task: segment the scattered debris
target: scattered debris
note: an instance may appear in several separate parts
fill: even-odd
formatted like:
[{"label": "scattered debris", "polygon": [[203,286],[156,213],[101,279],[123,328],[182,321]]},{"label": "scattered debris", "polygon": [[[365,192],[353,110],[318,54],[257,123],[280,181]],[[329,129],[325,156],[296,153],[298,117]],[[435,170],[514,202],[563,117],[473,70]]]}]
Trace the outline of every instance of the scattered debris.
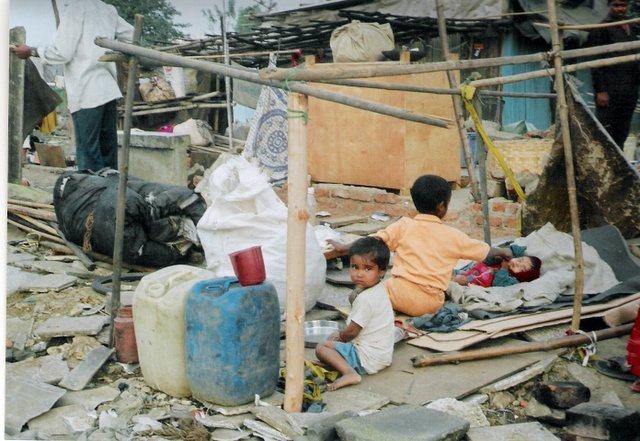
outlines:
[{"label": "scattered debris", "polygon": [[638,427],[640,427],[640,414],[637,410],[633,410],[611,405],[598,403],[588,402],[590,403],[582,403],[572,408],[567,411],[567,426],[566,430],[568,434],[589,439],[616,440],[629,440],[638,439]]},{"label": "scattered debris", "polygon": [[243,423],[245,427],[246,427],[252,431],[258,436],[266,440],[273,439],[277,441],[289,441],[292,439],[275,429],[266,424],[259,421],[252,420],[246,419]]},{"label": "scattered debris", "polygon": [[589,401],[591,394],[590,389],[580,382],[553,382],[540,384],[535,391],[536,398],[541,402],[553,408],[560,409],[568,409],[585,402]]},{"label": "scattered debris", "polygon": [[37,383],[57,384],[69,373],[69,369],[66,363],[60,355],[50,355],[42,357],[31,358],[15,363],[6,363],[6,374],[8,379],[17,379]]},{"label": "scattered debris", "polygon": [[110,386],[101,386],[103,387],[72,392],[70,391],[65,394],[56,404],[56,406],[62,406],[79,405],[90,411],[95,409],[99,405],[103,403],[112,401],[117,398],[120,394],[119,390]]},{"label": "scattered debris", "polygon": [[18,268],[11,266],[7,266],[7,295],[9,296],[21,291],[32,290],[49,290],[58,291],[73,285],[78,280],[77,277],[66,275],[56,274],[40,275],[24,271]]},{"label": "scattered debris", "polygon": [[368,410],[374,410],[379,409],[390,403],[390,399],[383,395],[374,393],[369,391],[352,388],[342,388],[335,391],[327,392],[323,393],[323,402],[326,404],[325,411],[338,413],[351,410],[357,412]]},{"label": "scattered debris", "polygon": [[22,320],[18,318],[7,318],[6,323],[6,336],[12,343],[12,347],[19,350],[24,350],[27,341],[32,331],[34,320],[32,319],[26,320]]},{"label": "scattered debris", "polygon": [[278,407],[272,406],[265,407],[265,406],[254,407],[252,412],[256,417],[282,433],[287,437],[292,439],[299,435],[303,435],[304,431],[289,416],[285,411]]},{"label": "scattered debris", "polygon": [[65,376],[59,384],[67,389],[77,391],[83,389],[91,380],[95,374],[102,366],[114,351],[114,349],[111,349],[101,346],[92,350],[80,364]]},{"label": "scattered debris", "polygon": [[530,367],[518,373],[483,388],[480,391],[484,393],[491,393],[506,390],[525,382],[547,371],[557,359],[557,355],[553,355],[536,363]]},{"label": "scattered debris", "polygon": [[325,412],[318,414],[307,414],[321,417],[323,419],[318,419],[313,423],[307,426],[306,437],[312,441],[334,441],[338,436],[335,429],[335,425],[339,422],[348,418],[352,418],[358,416],[357,413],[350,411],[346,411],[335,414]]},{"label": "scattered debris", "polygon": [[534,398],[532,398],[528,401],[528,405],[525,409],[525,415],[532,418],[557,426],[564,425],[565,421],[565,412],[557,409],[552,409]]},{"label": "scattered debris", "polygon": [[559,439],[546,429],[539,423],[534,422],[529,423],[515,424],[477,428],[470,429],[467,435],[469,441],[495,441],[499,440],[520,441],[559,441]]},{"label": "scattered debris", "polygon": [[53,317],[47,320],[36,329],[35,333],[43,339],[49,339],[55,337],[86,335],[97,335],[103,327],[109,322],[109,316],[96,315],[84,317]]},{"label": "scattered debris", "polygon": [[29,421],[28,425],[29,429],[35,432],[39,438],[45,438],[69,436],[75,433],[87,431],[94,427],[96,418],[89,413],[84,407],[77,405],[69,405],[55,408]]},{"label": "scattered debris", "polygon": [[10,435],[17,435],[28,421],[48,411],[52,408],[56,401],[65,394],[65,390],[61,388],[47,384],[30,382],[18,379],[14,379],[10,381],[6,381],[5,398],[5,432]]},{"label": "scattered debris", "polygon": [[429,409],[437,410],[449,414],[457,416],[466,420],[470,423],[470,427],[482,427],[489,426],[490,424],[479,405],[475,405],[460,401],[453,398],[444,398],[432,402],[425,406]]}]

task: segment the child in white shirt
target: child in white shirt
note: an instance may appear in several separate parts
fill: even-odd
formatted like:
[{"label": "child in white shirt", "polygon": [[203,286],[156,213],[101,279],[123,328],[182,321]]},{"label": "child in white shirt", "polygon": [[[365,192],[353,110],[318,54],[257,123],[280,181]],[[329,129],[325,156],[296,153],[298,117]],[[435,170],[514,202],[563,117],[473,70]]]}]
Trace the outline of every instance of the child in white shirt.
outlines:
[{"label": "child in white shirt", "polygon": [[375,373],[390,365],[392,361],[395,331],[393,309],[384,285],[380,283],[387,269],[390,253],[386,243],[374,237],[365,237],[355,242],[349,250],[350,266],[350,275],[357,288],[362,290],[353,301],[352,310],[347,319],[347,328],[316,347],[316,355],[321,362],[339,371],[341,376],[327,387],[330,391],[339,388],[359,383],[362,375]]}]

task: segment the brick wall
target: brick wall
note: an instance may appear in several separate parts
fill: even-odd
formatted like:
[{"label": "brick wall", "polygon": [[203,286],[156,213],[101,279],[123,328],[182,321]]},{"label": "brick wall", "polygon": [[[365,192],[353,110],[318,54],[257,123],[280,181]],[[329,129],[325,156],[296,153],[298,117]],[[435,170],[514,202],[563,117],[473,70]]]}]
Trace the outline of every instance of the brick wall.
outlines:
[{"label": "brick wall", "polygon": [[[327,211],[333,216],[358,215],[370,215],[375,212],[383,212],[393,217],[400,216],[414,216],[417,212],[409,196],[400,196],[381,189],[365,187],[349,186],[337,184],[314,184],[315,194],[317,202],[317,211]],[[518,221],[520,204],[503,198],[490,199],[490,219],[492,238],[498,238],[518,236]],[[449,211],[444,222],[478,239],[482,239],[483,235],[482,222],[482,209],[479,203],[471,203],[455,211]],[[276,191],[281,199],[286,203],[286,185]]]}]

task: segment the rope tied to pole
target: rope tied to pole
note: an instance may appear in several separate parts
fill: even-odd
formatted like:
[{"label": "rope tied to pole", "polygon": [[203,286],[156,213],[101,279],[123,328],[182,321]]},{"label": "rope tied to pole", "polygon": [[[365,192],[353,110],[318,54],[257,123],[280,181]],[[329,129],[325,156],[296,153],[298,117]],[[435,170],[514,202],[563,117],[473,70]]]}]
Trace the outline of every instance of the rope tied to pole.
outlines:
[{"label": "rope tied to pole", "polygon": [[94,223],[94,215],[93,210],[88,216],[85,223],[85,228],[86,226],[85,232],[83,236],[83,246],[82,248],[85,253],[91,251],[92,251],[91,241],[91,237],[93,229]]},{"label": "rope tied to pole", "polygon": [[472,103],[476,91],[475,87],[468,84],[462,84],[460,87],[461,95],[466,109],[469,113],[473,121],[477,132],[481,137],[490,153],[495,157],[498,163],[504,172],[506,177],[512,185],[521,201],[526,201],[526,196],[523,189],[517,181],[514,174],[502,154],[488,135],[476,110]]},{"label": "rope tied to pole", "polygon": [[589,339],[589,343],[584,346],[585,354],[582,361],[582,367],[586,367],[591,356],[595,355],[597,351],[597,334],[593,330],[590,334],[584,331],[577,329],[576,333],[586,336]]},{"label": "rope tied to pole", "polygon": [[287,119],[299,119],[297,118],[303,119],[305,125],[307,125],[308,121],[308,112],[304,111],[290,109],[286,109],[288,114]]}]

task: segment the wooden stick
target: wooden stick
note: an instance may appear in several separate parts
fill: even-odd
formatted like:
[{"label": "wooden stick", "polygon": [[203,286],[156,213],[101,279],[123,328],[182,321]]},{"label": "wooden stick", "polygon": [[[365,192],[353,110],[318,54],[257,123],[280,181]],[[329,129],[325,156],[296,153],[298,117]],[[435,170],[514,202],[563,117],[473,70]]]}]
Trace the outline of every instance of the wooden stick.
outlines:
[{"label": "wooden stick", "polygon": [[[231,102],[231,97],[232,93],[231,88],[231,79],[226,75],[224,79],[225,83],[225,94],[227,114],[228,133],[229,143],[229,150],[233,152],[235,151],[233,147],[233,112]],[[224,63],[226,66],[230,66],[229,50],[226,29],[225,17],[226,7],[226,2],[223,1],[223,15],[220,16],[221,31],[223,44],[224,58]]]},{"label": "wooden stick", "polygon": [[[24,139],[23,132],[24,95],[25,77],[25,62],[12,53],[9,56],[9,87],[10,93],[8,99],[9,104],[8,109],[8,114],[12,116],[9,120],[8,131],[8,181],[17,184],[21,184],[22,176],[22,147]],[[10,30],[10,42],[16,46],[25,44],[26,38],[25,27],[16,27]]]},{"label": "wooden stick", "polygon": [[[263,51],[255,51],[240,53],[229,53],[229,58],[238,58],[260,56],[267,56],[272,53],[274,53],[277,55],[283,55],[296,53],[299,49],[293,49],[291,50]],[[186,58],[207,59],[224,59],[226,55],[222,54],[212,54],[208,55],[198,55],[186,56]]]},{"label": "wooden stick", "polygon": [[56,222],[57,220],[56,214],[49,211],[50,210],[37,209],[16,205],[8,203],[7,206],[8,213],[9,212],[17,213],[33,217],[39,219]]},{"label": "wooden stick", "polygon": [[[360,66],[346,63],[320,69],[311,69],[297,68],[283,69],[279,68],[274,70],[266,69],[260,69],[259,74],[262,79],[297,81],[319,81],[336,79],[359,78],[400,75],[406,75],[447,70],[462,70],[516,64],[543,62],[549,61],[553,54],[547,52],[507,57],[499,57],[470,60],[462,60],[415,64],[408,65],[395,63]],[[633,50],[640,48],[640,41],[633,41],[600,46],[562,51],[561,56],[566,59],[593,56],[613,52]]]},{"label": "wooden stick", "polygon": [[82,248],[78,245],[68,240],[60,229],[56,228],[55,230],[57,234],[65,243],[67,247],[71,249],[72,253],[77,256],[80,261],[87,270],[92,271],[96,268],[95,264],[84,252]]},{"label": "wooden stick", "polygon": [[[152,272],[157,270],[155,268],[151,268],[129,263],[123,262],[121,264],[122,268],[133,270],[137,272]],[[94,260],[106,263],[113,264],[112,258],[97,252],[93,251],[88,251],[87,255]]]},{"label": "wooden stick", "polygon": [[[562,25],[558,25],[558,30],[580,30],[587,31],[589,30],[606,28],[620,26],[627,24],[640,23],[640,17],[623,20],[614,22],[593,24]],[[549,23],[544,23],[534,22],[533,25],[539,27],[546,28],[550,28],[553,26]]]},{"label": "wooden stick", "polygon": [[58,237],[49,234],[37,229],[27,226],[23,224],[10,219],[6,219],[8,223],[24,231],[31,233],[37,234],[41,237],[45,238],[53,242],[64,245],[64,241]]},{"label": "wooden stick", "polygon": [[303,398],[304,366],[304,334],[303,330],[305,313],[304,305],[306,238],[306,227],[309,216],[306,205],[307,181],[307,131],[308,97],[293,92],[289,95],[288,166],[288,199],[286,287],[286,331],[285,354],[286,374],[284,410],[288,412],[300,412]]},{"label": "wooden stick", "polygon": [[[462,102],[460,96],[456,95],[452,95],[452,100],[455,114],[459,137],[462,144],[465,163],[467,167],[471,187],[471,191],[473,198],[477,203],[480,199],[480,194],[477,180],[476,179],[475,166],[471,151],[465,126],[465,122]],[[444,8],[442,0],[436,0],[436,6],[439,34],[441,46],[445,60],[449,61],[451,57],[449,46],[444,13]],[[450,88],[457,89],[458,83],[453,71],[447,71],[447,75]]]},{"label": "wooden stick", "polygon": [[162,108],[147,110],[143,110],[132,112],[132,116],[139,116],[153,114],[159,114],[185,110],[197,109],[201,108],[203,109],[207,108],[211,109],[224,108],[226,104],[211,103],[213,104],[187,104],[180,106]]},{"label": "wooden stick", "polygon": [[[374,82],[368,80],[350,79],[344,79],[342,80],[331,80],[318,82],[324,84],[329,84],[341,86],[369,88],[376,89],[402,91],[431,94],[456,95],[461,95],[460,89],[456,88],[442,88],[424,87],[411,85],[390,83]],[[517,92],[491,90],[479,90],[475,93],[485,97],[504,97],[521,98],[544,99],[553,99],[557,96],[553,93]]]},{"label": "wooden stick", "polygon": [[224,94],[218,91],[215,91],[197,96],[192,98],[191,101],[195,102],[199,101],[203,101],[211,98],[220,97],[224,95]]},{"label": "wooden stick", "polygon": [[34,208],[40,208],[45,209],[54,210],[54,206],[50,204],[39,203],[35,202],[28,201],[16,199],[9,199],[6,201],[10,204],[17,205]]},{"label": "wooden stick", "polygon": [[40,240],[39,245],[44,246],[50,248],[54,251],[61,254],[73,254],[72,250],[66,246],[58,243],[47,241],[41,241]]},{"label": "wooden stick", "polygon": [[102,38],[96,38],[95,42],[98,46],[120,51],[125,53],[157,59],[164,64],[190,68],[215,74],[228,76],[255,83],[299,93],[325,100],[405,120],[446,128],[453,122],[445,118],[420,115],[390,106],[316,88],[297,82],[290,83],[260,79],[257,73],[250,72],[216,63],[188,59],[175,55],[160,52],[130,44]]},{"label": "wooden stick", "polygon": [[565,93],[564,78],[562,66],[562,58],[559,53],[561,49],[562,41],[558,29],[555,0],[547,0],[548,14],[551,27],[550,31],[553,51],[557,54],[554,58],[555,76],[554,83],[557,95],[557,112],[559,116],[563,147],[570,215],[575,257],[575,289],[573,307],[572,328],[573,332],[579,330],[584,285],[584,269],[579,212],[575,179],[574,162],[570,131],[569,118]]},{"label": "wooden stick", "polygon": [[[543,70],[533,71],[514,75],[471,81],[470,85],[478,88],[506,84],[538,78],[555,76],[555,68],[549,68]],[[640,54],[629,55],[595,60],[567,65],[562,67],[562,72],[569,73],[581,70],[603,67],[625,63],[635,62],[640,60]]]},{"label": "wooden stick", "polygon": [[[577,346],[591,342],[590,336],[581,334],[573,335],[550,340],[516,345],[491,347],[482,349],[418,356],[412,358],[413,367],[423,367],[493,358],[502,356],[542,351],[547,351],[560,348]],[[629,334],[634,324],[628,324],[621,326],[595,331],[596,341],[601,341],[620,336]]]},{"label": "wooden stick", "polygon": [[16,213],[8,213],[19,218],[29,223],[35,227],[45,232],[54,235],[58,235],[55,229],[31,217],[22,214]]},{"label": "wooden stick", "polygon": [[[481,203],[483,218],[483,236],[486,243],[491,246],[491,235],[489,205],[486,161],[487,163],[487,148],[482,137],[476,131],[476,150],[478,158]],[[473,97],[473,104],[480,119],[482,122],[482,110],[481,105],[479,105],[477,97]]]},{"label": "wooden stick", "polygon": [[[119,170],[116,207],[116,214],[113,259],[113,288],[110,300],[110,331],[109,346],[114,347],[114,320],[117,314],[120,304],[121,277],[123,258],[126,191],[128,174],[130,137],[132,125],[132,111],[138,68],[138,61],[136,56],[130,57],[125,100],[125,108],[122,145],[118,156],[119,162]],[[143,15],[136,14],[133,38],[133,42],[138,44],[141,36]]]}]

